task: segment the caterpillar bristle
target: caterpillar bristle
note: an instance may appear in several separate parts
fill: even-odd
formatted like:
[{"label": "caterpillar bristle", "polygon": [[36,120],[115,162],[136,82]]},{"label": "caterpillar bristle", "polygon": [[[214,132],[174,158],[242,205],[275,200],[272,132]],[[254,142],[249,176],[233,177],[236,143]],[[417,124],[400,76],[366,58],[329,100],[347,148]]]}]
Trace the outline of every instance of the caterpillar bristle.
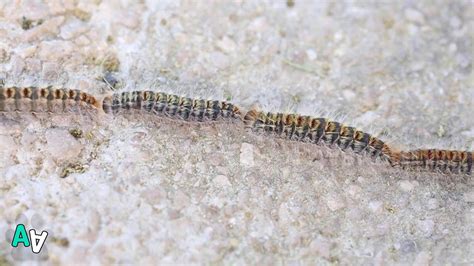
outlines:
[{"label": "caterpillar bristle", "polygon": [[318,118],[307,116],[303,116],[296,114],[270,113],[260,112],[254,109],[247,112],[244,118],[244,123],[246,128],[252,131],[275,135],[282,138],[295,141],[305,142],[332,147],[338,147],[344,151],[349,149],[358,154],[367,154],[373,158],[379,158],[384,161],[390,161],[391,155],[390,147],[380,140],[368,134],[345,125],[341,123],[323,118]]},{"label": "caterpillar bristle", "polygon": [[474,152],[452,150],[430,149],[417,149],[419,150],[405,151],[400,152],[400,166],[405,169],[431,171],[435,171],[443,173],[464,174],[471,175],[472,170]]},{"label": "caterpillar bristle", "polygon": [[222,119],[240,119],[241,114],[239,108],[228,102],[212,100],[196,99],[160,92],[144,91],[134,91],[128,92],[116,93],[111,96],[104,98],[102,106],[105,113],[117,113],[123,110],[135,109],[174,119],[174,118],[186,121],[195,121],[199,122],[214,121]]},{"label": "caterpillar bristle", "polygon": [[100,110],[107,114],[115,114],[129,110],[136,110],[180,121],[212,122],[217,121],[239,121],[250,131],[294,141],[309,143],[335,148],[387,162],[393,167],[398,167],[408,170],[417,170],[437,172],[452,174],[464,174],[471,175],[474,158],[474,152],[466,151],[435,149],[423,149],[404,151],[398,151],[380,139],[350,126],[324,118],[307,116],[297,114],[264,112],[253,109],[247,111],[243,117],[240,108],[229,102],[213,100],[197,99],[160,92],[146,91],[135,91],[116,93],[104,97],[102,101],[98,101],[94,96],[78,90],[48,87],[44,88],[30,87],[0,87],[0,112],[65,113],[72,108],[87,107]]}]

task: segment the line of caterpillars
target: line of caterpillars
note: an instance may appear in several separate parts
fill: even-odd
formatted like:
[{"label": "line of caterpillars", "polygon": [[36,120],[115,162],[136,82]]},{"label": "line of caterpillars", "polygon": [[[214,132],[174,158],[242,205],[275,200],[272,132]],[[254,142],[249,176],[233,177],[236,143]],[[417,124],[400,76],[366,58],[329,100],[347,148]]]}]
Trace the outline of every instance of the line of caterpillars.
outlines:
[{"label": "line of caterpillars", "polygon": [[408,151],[397,151],[376,137],[364,132],[338,122],[322,118],[292,114],[264,112],[253,109],[243,114],[237,106],[225,101],[194,99],[166,93],[149,91],[136,91],[115,93],[99,101],[93,96],[78,90],[50,87],[44,88],[28,87],[24,88],[10,87],[0,89],[0,112],[12,112],[16,111],[31,112],[67,112],[73,107],[90,107],[99,111],[103,110],[106,114],[116,114],[126,110],[138,110],[165,117],[187,121],[207,122],[216,121],[235,121],[243,123],[244,127],[250,131],[260,133],[294,141],[304,142],[333,147],[337,147],[344,151],[350,151],[386,162],[393,167],[416,170],[426,170],[435,172],[471,174],[474,158],[474,152],[468,151],[430,149],[423,149]]}]

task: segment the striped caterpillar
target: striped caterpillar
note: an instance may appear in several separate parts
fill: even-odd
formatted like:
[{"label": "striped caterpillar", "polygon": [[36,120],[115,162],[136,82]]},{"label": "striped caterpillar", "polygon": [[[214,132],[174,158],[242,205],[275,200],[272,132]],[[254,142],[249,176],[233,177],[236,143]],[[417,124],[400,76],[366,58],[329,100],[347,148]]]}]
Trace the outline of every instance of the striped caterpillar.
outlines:
[{"label": "striped caterpillar", "polygon": [[127,110],[131,109],[142,110],[148,112],[173,118],[179,118],[188,121],[215,121],[224,118],[240,119],[241,113],[238,107],[230,103],[223,101],[198,99],[194,99],[160,92],[144,91],[134,91],[130,92],[115,93],[111,96],[104,98],[102,107],[105,113],[116,113],[123,109]]},{"label": "striped caterpillar", "polygon": [[417,150],[400,152],[399,157],[399,165],[404,169],[416,169],[427,170],[435,172],[450,173],[460,173],[469,175],[472,173],[472,169],[474,158],[474,153],[466,151],[431,149],[421,149]]},{"label": "striped caterpillar", "polygon": [[27,87],[23,88],[13,87],[7,88],[0,88],[0,112],[18,111],[31,112],[66,112],[70,107],[91,106],[97,108],[100,103],[91,95],[77,90],[65,89],[63,88],[59,89],[50,87],[46,88]]},{"label": "striped caterpillar", "polygon": [[[243,123],[246,128],[256,132],[263,132],[276,135],[285,139],[339,147],[343,151],[350,150],[358,154],[367,154],[373,158],[377,158],[389,162],[391,166],[414,170],[418,169],[436,172],[471,175],[474,158],[474,152],[464,151],[430,149],[407,151],[396,151],[379,139],[357,129],[325,118],[318,118],[293,114],[262,112],[255,110],[250,110],[244,116]],[[85,106],[104,111],[108,114],[115,114],[123,110],[140,110],[172,118],[177,118],[187,121],[215,121],[229,118],[240,121],[242,114],[238,107],[230,103],[223,101],[195,99],[160,92],[144,91],[137,91],[116,93],[111,96],[105,97],[103,101],[97,101],[95,97],[82,91],[62,88],[10,87],[0,89],[0,112],[20,111],[29,112],[67,112],[72,107],[81,107]]]},{"label": "striped caterpillar", "polygon": [[303,116],[296,114],[273,113],[261,112],[255,110],[251,110],[244,116],[244,121],[245,127],[255,132],[264,132],[274,134],[285,139],[318,144],[324,144],[330,146],[337,146],[344,151],[349,149],[358,154],[365,153],[374,158],[379,158],[393,165],[396,163],[392,160],[392,152],[389,146],[379,139],[349,126],[323,118],[317,118],[309,116]]}]

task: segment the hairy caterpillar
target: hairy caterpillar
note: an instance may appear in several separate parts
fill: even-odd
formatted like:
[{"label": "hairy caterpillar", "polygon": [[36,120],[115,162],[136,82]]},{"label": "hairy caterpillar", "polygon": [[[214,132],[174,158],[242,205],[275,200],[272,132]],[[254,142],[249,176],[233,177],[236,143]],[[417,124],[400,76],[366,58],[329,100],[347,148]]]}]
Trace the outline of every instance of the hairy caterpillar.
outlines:
[{"label": "hairy caterpillar", "polygon": [[123,109],[127,110],[132,109],[140,110],[168,117],[179,118],[184,120],[201,122],[206,121],[215,121],[224,118],[240,119],[241,113],[238,107],[230,103],[223,101],[198,99],[194,99],[160,92],[144,91],[133,91],[129,92],[116,93],[111,96],[104,98],[102,106],[105,113],[116,113]]},{"label": "hairy caterpillar", "polygon": [[[377,158],[389,162],[392,167],[399,166],[404,169],[418,169],[456,174],[458,173],[471,175],[474,158],[474,152],[464,151],[432,149],[424,149],[408,151],[396,151],[381,140],[369,134],[338,122],[322,118],[292,114],[264,112],[250,109],[244,116],[243,123],[246,128],[256,132],[263,132],[273,134],[286,139],[325,145],[332,147],[338,146],[343,151],[350,150],[358,154],[366,154],[373,158]],[[0,89],[0,112],[20,111],[29,112],[66,112],[72,107],[88,106],[103,111],[108,114],[131,109],[140,110],[168,117],[181,119],[187,121],[215,121],[228,118],[240,121],[242,113],[239,108],[231,103],[213,100],[195,99],[160,92],[144,91],[137,91],[116,93],[111,96],[105,97],[103,101],[97,101],[95,97],[82,91],[62,88],[10,87]]]},{"label": "hairy caterpillar", "polygon": [[451,150],[429,149],[420,149],[418,150],[400,152],[399,157],[399,165],[405,169],[417,169],[433,171],[437,171],[445,173],[458,173],[470,175],[472,173],[472,169],[474,158],[474,152]]},{"label": "hairy caterpillar", "polygon": [[21,88],[17,87],[11,87],[7,88],[0,88],[0,112],[16,111],[35,112],[65,112],[71,107],[86,106],[99,107],[99,102],[92,95],[76,90],[67,89],[61,88],[61,89],[49,87],[47,88],[25,87]]},{"label": "hairy caterpillar", "polygon": [[244,116],[244,121],[245,127],[253,131],[271,133],[286,139],[317,144],[324,144],[330,146],[337,146],[344,151],[349,149],[358,154],[366,153],[373,158],[379,158],[394,165],[391,148],[381,140],[354,128],[325,118],[317,118],[309,116],[303,116],[296,114],[273,113],[267,112],[260,112],[256,110],[251,110]]}]

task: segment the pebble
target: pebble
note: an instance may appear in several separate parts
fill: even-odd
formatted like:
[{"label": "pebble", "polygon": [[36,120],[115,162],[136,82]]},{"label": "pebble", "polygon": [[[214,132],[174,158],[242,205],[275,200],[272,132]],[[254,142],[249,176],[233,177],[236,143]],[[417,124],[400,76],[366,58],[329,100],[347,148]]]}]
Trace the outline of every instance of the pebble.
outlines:
[{"label": "pebble", "polygon": [[241,166],[249,168],[249,167],[253,167],[255,163],[254,162],[254,145],[247,143],[242,143],[240,150],[240,162]]},{"label": "pebble", "polygon": [[213,179],[213,183],[218,187],[230,187],[231,185],[231,184],[227,177],[223,175],[218,175]]},{"label": "pebble", "polygon": [[177,210],[181,210],[183,208],[187,206],[191,203],[190,200],[189,196],[184,193],[183,191],[179,190],[175,192],[173,199],[173,207],[177,209]]},{"label": "pebble", "polygon": [[330,210],[332,211],[336,211],[345,207],[346,205],[343,199],[342,200],[342,196],[341,196],[330,195],[326,197],[326,203]]},{"label": "pebble", "polygon": [[401,241],[400,246],[400,251],[404,253],[411,253],[416,251],[417,250],[417,246],[415,242],[412,240],[409,239]]},{"label": "pebble", "polygon": [[79,37],[79,36],[89,30],[85,23],[78,19],[74,19],[74,20],[69,21],[62,26],[60,30],[60,35],[63,39],[67,40]]},{"label": "pebble", "polygon": [[354,185],[350,185],[347,190],[347,191],[351,196],[355,198],[359,198],[360,196],[360,192],[361,194],[362,188],[360,186]]},{"label": "pebble", "polygon": [[318,56],[316,52],[317,51],[315,51],[312,49],[307,49],[306,51],[306,55],[309,60],[312,61],[316,60]]},{"label": "pebble", "polygon": [[236,43],[233,40],[226,36],[224,36],[224,37],[216,42],[216,46],[222,51],[225,53],[229,54],[235,51],[236,47]]},{"label": "pebble", "polygon": [[59,33],[59,26],[64,22],[65,18],[62,16],[58,16],[48,19],[42,24],[29,30],[24,32],[23,37],[26,42],[30,42],[35,41],[46,38],[46,37],[51,36],[57,36]]},{"label": "pebble", "polygon": [[405,12],[405,15],[406,19],[412,22],[423,24],[425,20],[423,14],[417,10],[412,8],[406,8],[404,14]]},{"label": "pebble", "polygon": [[434,230],[435,224],[435,223],[433,220],[429,219],[425,220],[422,220],[418,221],[418,226],[419,230],[423,232],[426,237],[431,236]]},{"label": "pebble", "polygon": [[165,198],[166,200],[166,192],[163,188],[159,187],[155,188],[154,188],[143,191],[140,195],[146,200],[149,204],[154,205],[161,203]]},{"label": "pebble", "polygon": [[368,206],[369,210],[375,213],[380,213],[383,209],[383,202],[379,201],[372,201],[370,202],[369,202]]},{"label": "pebble", "polygon": [[349,90],[347,89],[342,91],[342,94],[346,100],[351,100],[355,98],[356,97],[356,93],[352,90]]},{"label": "pebble", "polygon": [[465,202],[470,203],[474,203],[474,190],[470,190],[472,191],[466,192],[464,193],[463,198]]},{"label": "pebble", "polygon": [[402,191],[406,192],[410,192],[414,189],[414,185],[410,181],[406,180],[403,180],[399,182],[399,186]]},{"label": "pebble", "polygon": [[48,152],[53,159],[57,161],[67,161],[77,159],[82,150],[82,145],[70,134],[68,130],[62,129],[58,129],[54,128],[46,131],[45,136],[47,144],[44,148],[46,152]]}]

